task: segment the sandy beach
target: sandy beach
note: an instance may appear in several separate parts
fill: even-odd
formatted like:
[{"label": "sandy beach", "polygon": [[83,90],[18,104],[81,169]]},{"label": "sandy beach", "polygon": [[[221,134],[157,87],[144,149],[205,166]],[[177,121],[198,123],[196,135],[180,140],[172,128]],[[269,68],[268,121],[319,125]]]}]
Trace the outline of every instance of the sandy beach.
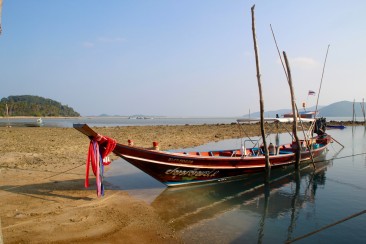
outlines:
[{"label": "sandy beach", "polygon": [[[89,139],[73,128],[51,128],[1,127],[0,150],[0,204],[1,230],[4,243],[43,243],[47,242],[58,243],[68,243],[72,242],[85,243],[95,242],[112,243],[120,241],[127,243],[177,243],[181,242],[179,236],[168,224],[163,222],[150,206],[145,202],[133,198],[123,191],[112,191],[107,189],[104,197],[97,198],[94,183],[94,176],[91,176],[91,188],[84,189],[85,169],[85,162]],[[114,138],[123,144],[129,139],[134,140],[136,146],[151,147],[153,141],[158,141],[162,150],[196,146],[208,142],[239,137],[239,129],[237,125],[187,125],[185,126],[138,126],[93,128],[101,134]],[[251,134],[259,134],[259,129],[258,125],[252,125]]]},{"label": "sandy beach", "polygon": [[[19,127],[6,128],[0,126],[0,144],[0,204],[1,232],[4,243],[71,243],[88,243],[93,242],[114,243],[118,241],[128,243],[181,243],[180,236],[168,224],[161,220],[153,208],[143,201],[129,196],[127,192],[108,190],[108,186],[104,197],[97,198],[94,183],[94,176],[90,176],[91,180],[91,188],[84,189],[85,169],[85,162],[89,139],[73,128]],[[94,128],[100,134],[114,138],[121,143],[126,143],[128,139],[133,139],[136,146],[151,147],[153,141],[158,141],[162,150],[174,149],[197,146],[209,142],[240,137],[238,125],[234,124],[210,125],[160,126],[133,126]],[[258,124],[247,125],[246,130],[250,136],[260,134],[260,129]],[[118,158],[113,154],[112,159]]]}]

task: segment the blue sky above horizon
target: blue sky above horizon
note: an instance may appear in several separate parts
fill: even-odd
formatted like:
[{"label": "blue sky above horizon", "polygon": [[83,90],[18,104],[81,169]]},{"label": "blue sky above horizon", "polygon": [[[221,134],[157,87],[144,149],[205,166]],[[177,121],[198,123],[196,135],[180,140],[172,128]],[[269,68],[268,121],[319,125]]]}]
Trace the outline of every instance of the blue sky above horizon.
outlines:
[{"label": "blue sky above horizon", "polygon": [[53,99],[73,108],[84,116],[104,114],[117,115],[130,115],[135,114],[177,116],[238,116],[259,110],[259,99],[251,25],[251,7],[254,3],[265,111],[290,108],[290,93],[271,32],[270,23],[273,28],[281,51],[285,51],[289,59],[297,103],[307,102],[309,107],[316,104],[316,96],[307,97],[309,89],[318,93],[327,46],[330,45],[323,81],[319,104],[326,105],[339,101],[360,101],[365,97],[366,59],[366,30],[363,25],[366,21],[366,1],[359,0],[343,1],[338,0],[308,1],[281,0],[277,1],[222,1],[218,0],[186,1],[159,0],[155,1],[130,0],[122,1],[115,0],[105,1],[88,0],[68,1],[26,0],[3,0],[2,19],[3,32],[0,38],[0,98],[12,95],[35,95]]}]

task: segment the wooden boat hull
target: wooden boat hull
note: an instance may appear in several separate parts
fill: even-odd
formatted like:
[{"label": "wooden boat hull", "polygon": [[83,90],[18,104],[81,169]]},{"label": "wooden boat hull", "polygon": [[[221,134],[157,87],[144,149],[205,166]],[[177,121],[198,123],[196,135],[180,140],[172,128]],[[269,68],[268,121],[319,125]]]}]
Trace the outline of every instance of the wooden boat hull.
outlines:
[{"label": "wooden boat hull", "polygon": [[[206,182],[230,180],[241,179],[253,174],[260,173],[265,171],[265,155],[254,154],[254,150],[259,148],[246,149],[244,155],[239,149],[207,152],[197,152],[181,153],[162,151],[117,143],[113,150],[114,153],[146,173],[168,186],[174,186]],[[309,140],[315,149],[310,150],[304,150],[301,153],[301,162],[305,163],[311,159],[311,157],[316,158],[320,156],[327,150],[327,145],[333,140],[329,135],[325,134]],[[280,146],[276,155],[270,155],[270,160],[271,168],[276,168],[291,165],[295,163],[295,151],[291,144]],[[74,128],[78,130],[93,140],[102,137],[85,124],[75,124]],[[101,142],[100,147],[105,149],[106,145]],[[252,155],[247,153],[253,151]]]},{"label": "wooden boat hull", "polygon": [[[260,173],[265,171],[265,156],[238,157],[220,156],[200,156],[178,153],[173,153],[146,149],[127,145],[117,144],[113,152],[130,163],[159,181],[169,186],[174,186],[197,183],[217,181],[241,179],[249,175]],[[270,156],[271,168],[277,168],[294,164],[295,160],[295,153],[289,153]],[[313,158],[319,157],[325,152],[327,144],[321,144],[322,146],[312,151]],[[301,153],[301,161],[304,162],[311,160],[311,155],[309,151],[305,151]]]}]

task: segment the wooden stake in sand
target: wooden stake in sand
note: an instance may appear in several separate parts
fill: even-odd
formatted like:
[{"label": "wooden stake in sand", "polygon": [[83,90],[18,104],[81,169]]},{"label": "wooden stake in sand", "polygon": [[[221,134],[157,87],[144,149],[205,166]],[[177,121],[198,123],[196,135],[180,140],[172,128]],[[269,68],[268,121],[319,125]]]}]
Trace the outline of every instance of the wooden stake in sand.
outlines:
[{"label": "wooden stake in sand", "polygon": [[364,98],[362,100],[361,107],[364,119],[364,124],[366,127],[366,115],[365,111]]},{"label": "wooden stake in sand", "polygon": [[[2,229],[1,222],[1,217],[0,219],[0,244],[1,244],[5,243],[3,241]],[[0,1],[1,1],[2,0],[0,0]]]},{"label": "wooden stake in sand", "polygon": [[354,126],[356,118],[355,109],[355,98],[353,101],[353,111],[352,115],[353,113],[352,118],[352,123]]},{"label": "wooden stake in sand", "polygon": [[266,140],[266,135],[264,127],[264,104],[262,92],[261,78],[259,61],[259,57],[257,43],[256,39],[255,22],[254,11],[255,5],[253,5],[251,9],[252,17],[252,28],[254,47],[256,61],[256,65],[257,77],[259,91],[260,101],[260,120],[261,132],[264,148],[265,158],[266,164],[265,168],[266,172],[265,182],[269,184],[270,172],[270,168],[269,155]]},{"label": "wooden stake in sand", "polygon": [[287,70],[288,80],[289,85],[291,94],[293,119],[294,119],[293,124],[292,131],[293,129],[293,135],[295,138],[296,147],[295,158],[295,165],[296,169],[299,169],[300,165],[300,152],[301,148],[300,141],[297,134],[297,122],[296,103],[293,88],[292,81],[291,72],[287,57],[285,52],[283,52],[283,54],[285,61]]}]

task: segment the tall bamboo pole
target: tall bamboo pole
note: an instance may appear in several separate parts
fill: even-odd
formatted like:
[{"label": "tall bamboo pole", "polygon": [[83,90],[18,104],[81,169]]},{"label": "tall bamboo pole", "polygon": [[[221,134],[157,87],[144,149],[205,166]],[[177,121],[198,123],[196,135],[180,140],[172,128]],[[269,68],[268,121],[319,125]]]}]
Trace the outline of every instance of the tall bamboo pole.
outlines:
[{"label": "tall bamboo pole", "polygon": [[356,119],[355,111],[355,100],[354,98],[353,105],[353,109],[352,122],[353,126],[355,123],[355,117]]},{"label": "tall bamboo pole", "polygon": [[2,20],[2,0],[0,0],[0,36],[2,32],[1,18]]},{"label": "tall bamboo pole", "polygon": [[266,173],[265,182],[269,184],[270,174],[270,166],[269,155],[266,140],[266,135],[264,125],[264,104],[262,92],[261,78],[259,61],[259,57],[257,43],[256,39],[255,22],[254,11],[255,5],[253,5],[251,9],[252,19],[252,28],[254,47],[256,62],[256,69],[258,85],[259,90],[260,102],[260,119],[261,133],[264,147],[265,159],[265,167]]},{"label": "tall bamboo pole", "polygon": [[[289,78],[283,61],[280,53],[276,38],[271,24],[270,26],[274,40],[278,53],[280,60],[284,70],[285,76],[286,74],[286,79],[289,80]],[[314,168],[315,168],[314,160],[312,151],[310,147],[309,143],[306,143],[306,145],[308,149],[310,152],[311,158]],[[304,128],[302,122],[301,118],[300,121],[303,133],[304,133],[304,139],[307,140],[308,138],[306,137]],[[296,115],[300,118],[299,112],[297,106],[295,102]]]},{"label": "tall bamboo pole", "polygon": [[292,81],[291,72],[287,57],[285,52],[283,52],[283,55],[285,60],[287,71],[288,77],[288,81],[290,89],[291,94],[292,106],[293,119],[294,119],[292,130],[293,130],[293,135],[295,138],[296,147],[295,156],[295,165],[296,169],[299,169],[300,167],[300,152],[301,148],[300,141],[297,134],[297,123],[296,102],[293,89]]},{"label": "tall bamboo pole", "polygon": [[316,118],[318,107],[319,100],[322,84],[324,75],[325,67],[327,59],[329,49],[330,45],[329,43],[327,49],[327,50],[323,66],[323,69],[320,83],[319,90],[317,96],[316,108],[315,111],[314,118]]},{"label": "tall bamboo pole", "polygon": [[0,244],[1,244],[5,243],[3,241],[3,237],[1,223],[1,217],[0,219]]},{"label": "tall bamboo pole", "polygon": [[361,107],[364,119],[364,124],[366,127],[366,116],[365,111],[364,98],[362,100]]}]

